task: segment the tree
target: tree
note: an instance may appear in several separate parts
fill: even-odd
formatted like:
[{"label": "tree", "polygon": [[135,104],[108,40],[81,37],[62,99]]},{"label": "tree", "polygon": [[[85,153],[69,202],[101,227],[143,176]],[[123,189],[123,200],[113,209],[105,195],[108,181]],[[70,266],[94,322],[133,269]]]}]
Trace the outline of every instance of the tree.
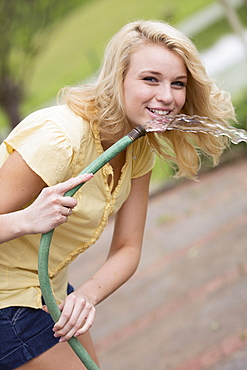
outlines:
[{"label": "tree", "polygon": [[34,58],[40,50],[44,39],[44,32],[58,21],[73,8],[86,0],[72,0],[68,1],[60,0],[1,0],[0,3],[0,106],[6,114],[12,128],[21,120],[20,108],[21,104],[25,97],[27,76],[31,71]]}]

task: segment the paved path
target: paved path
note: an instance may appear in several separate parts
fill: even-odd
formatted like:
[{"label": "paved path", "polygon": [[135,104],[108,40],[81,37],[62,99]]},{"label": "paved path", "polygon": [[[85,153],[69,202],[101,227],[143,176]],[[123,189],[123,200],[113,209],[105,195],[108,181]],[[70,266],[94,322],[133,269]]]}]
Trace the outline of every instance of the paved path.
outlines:
[{"label": "paved path", "polygon": [[[200,182],[187,182],[153,197],[150,200],[142,259],[137,273],[121,288],[98,307],[96,321],[92,331],[103,370],[247,370],[247,184],[247,160],[245,158],[200,176]],[[71,282],[76,286],[90,275],[105,259],[112,229],[110,221],[100,241],[72,264],[71,273]]]}]

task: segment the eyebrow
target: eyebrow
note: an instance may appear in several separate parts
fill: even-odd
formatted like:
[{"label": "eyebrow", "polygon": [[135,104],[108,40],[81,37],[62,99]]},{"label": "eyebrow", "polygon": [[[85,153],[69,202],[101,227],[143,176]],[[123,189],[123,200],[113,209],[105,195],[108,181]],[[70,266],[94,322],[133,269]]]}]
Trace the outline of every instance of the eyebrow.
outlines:
[{"label": "eyebrow", "polygon": [[139,74],[150,73],[156,75],[161,75],[161,73],[156,71],[149,70],[145,70],[143,71]]},{"label": "eyebrow", "polygon": [[[139,73],[141,74],[150,73],[154,75],[161,76],[162,74],[162,73],[155,71],[149,70],[145,70]],[[188,77],[187,75],[183,75],[181,76],[177,76],[176,79],[187,79]]]},{"label": "eyebrow", "polygon": [[188,77],[185,75],[181,76],[176,77],[176,79],[186,79],[187,81]]}]

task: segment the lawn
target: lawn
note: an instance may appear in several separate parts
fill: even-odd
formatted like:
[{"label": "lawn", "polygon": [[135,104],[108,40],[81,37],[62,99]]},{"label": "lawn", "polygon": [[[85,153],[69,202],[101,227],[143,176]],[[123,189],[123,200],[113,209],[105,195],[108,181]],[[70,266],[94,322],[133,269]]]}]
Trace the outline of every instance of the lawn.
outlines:
[{"label": "lawn", "polygon": [[126,23],[139,18],[146,19],[160,19],[168,21],[175,24],[211,2],[210,0],[176,0],[172,2],[169,0],[144,0],[140,2],[139,0],[126,0],[122,3],[115,0],[93,0],[78,8],[48,33],[45,43],[45,47],[37,59],[33,68],[33,72],[29,81],[29,91],[28,98],[23,107],[23,115],[27,114],[31,110],[48,103],[54,99],[58,90],[63,86],[73,84],[87,80],[88,77],[92,76],[99,67],[105,46],[108,41],[117,30]]},{"label": "lawn", "polygon": [[[28,95],[22,107],[23,116],[36,109],[53,103],[59,89],[66,85],[76,84],[87,80],[96,73],[102,58],[105,46],[114,33],[122,26],[128,22],[137,19],[160,19],[175,25],[209,4],[214,0],[176,0],[172,2],[168,0],[126,0],[122,2],[114,0],[91,0],[76,9],[49,31],[45,37],[44,48],[33,64],[28,83]],[[226,20],[222,19],[205,31],[196,35],[194,41],[199,49],[209,47],[223,34],[231,30]],[[168,165],[161,164],[158,159],[153,174],[153,179],[160,180],[164,175],[170,175],[171,171]],[[240,8],[240,15],[246,25],[246,14]],[[5,124],[6,120],[0,111],[0,126]]]}]

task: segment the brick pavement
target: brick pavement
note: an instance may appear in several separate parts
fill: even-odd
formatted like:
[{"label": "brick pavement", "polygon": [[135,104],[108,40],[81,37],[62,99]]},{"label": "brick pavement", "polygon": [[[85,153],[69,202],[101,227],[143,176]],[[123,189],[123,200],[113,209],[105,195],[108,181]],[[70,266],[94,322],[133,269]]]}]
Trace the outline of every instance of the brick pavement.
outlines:
[{"label": "brick pavement", "polygon": [[[134,276],[114,294],[98,306],[96,320],[92,332],[103,370],[247,370],[247,296],[246,292],[247,280],[247,162],[244,158],[200,176],[199,182],[186,182],[150,198],[142,257],[138,270]],[[98,243],[74,261],[70,270],[71,282],[76,286],[89,277],[105,259],[109,245],[113,226],[110,222]]]}]

